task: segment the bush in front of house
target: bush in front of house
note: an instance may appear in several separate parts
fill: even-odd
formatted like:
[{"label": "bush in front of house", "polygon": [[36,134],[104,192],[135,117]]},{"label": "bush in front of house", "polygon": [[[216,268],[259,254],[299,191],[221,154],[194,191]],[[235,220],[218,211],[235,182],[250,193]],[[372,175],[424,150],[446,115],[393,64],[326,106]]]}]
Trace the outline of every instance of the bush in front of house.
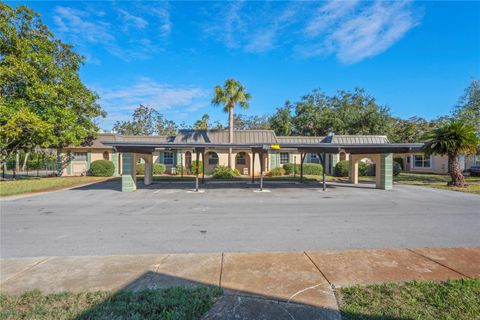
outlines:
[{"label": "bush in front of house", "polygon": [[349,161],[347,160],[341,160],[343,161],[339,161],[335,166],[335,176],[340,177],[347,177],[349,174]]},{"label": "bush in front of house", "polygon": [[393,164],[393,176],[398,176],[403,170],[399,162],[394,161]]},{"label": "bush in front of house", "polygon": [[404,166],[404,163],[402,158],[394,158],[393,161],[398,163],[400,165],[402,170],[403,170]]},{"label": "bush in front of house", "polygon": [[145,170],[145,166],[142,162],[142,164],[136,164],[136,175],[144,175]]},{"label": "bush in front of house", "polygon": [[286,174],[286,170],[284,168],[280,167],[278,167],[271,169],[267,174],[267,176],[271,177],[278,176],[282,176]]},{"label": "bush in front of house", "polygon": [[153,166],[153,174],[156,175],[160,175],[165,173],[166,168],[164,164],[158,163],[154,163]]},{"label": "bush in front of house", "polygon": [[[323,173],[323,167],[321,164],[311,163],[304,163],[303,166],[303,174],[306,175],[322,175]],[[293,168],[294,168],[294,164],[292,163],[288,163],[283,165],[283,169],[284,169],[286,174],[291,175],[294,173]],[[295,164],[295,174],[300,176],[301,168],[300,164]]]},{"label": "bush in front of house", "polygon": [[[164,164],[156,163],[154,163],[153,166],[153,175],[160,175],[164,173],[165,173],[166,168]],[[143,163],[139,164],[136,164],[136,174],[139,175],[144,175],[145,173],[145,164]]]},{"label": "bush in front of house", "polygon": [[97,161],[93,161],[90,165],[90,169],[89,171],[92,176],[96,176],[107,177],[113,176],[113,175],[115,171],[114,163],[112,161],[108,160],[95,160]]},{"label": "bush in front of house", "polygon": [[[191,162],[191,173],[195,175],[196,174],[197,162],[196,160],[195,160]],[[198,161],[198,173],[201,174],[202,174],[203,170],[203,165],[202,161]]]},{"label": "bush in front of house", "polygon": [[221,165],[217,165],[214,170],[212,174],[213,178],[222,179],[230,179],[235,177],[240,176],[240,172],[236,169],[231,169],[230,167]]},{"label": "bush in front of house", "polygon": [[294,166],[295,168],[295,173],[298,174],[299,174],[300,170],[300,164],[295,164],[295,165],[292,163],[287,163],[283,165],[283,168],[286,174],[289,175],[293,174],[294,172]]},{"label": "bush in front of house", "polygon": [[[374,166],[374,164],[368,164],[364,162],[360,161],[358,162],[359,166],[358,170],[359,172],[359,176],[364,176],[375,175]],[[369,173],[372,172],[373,172],[373,174]]]}]

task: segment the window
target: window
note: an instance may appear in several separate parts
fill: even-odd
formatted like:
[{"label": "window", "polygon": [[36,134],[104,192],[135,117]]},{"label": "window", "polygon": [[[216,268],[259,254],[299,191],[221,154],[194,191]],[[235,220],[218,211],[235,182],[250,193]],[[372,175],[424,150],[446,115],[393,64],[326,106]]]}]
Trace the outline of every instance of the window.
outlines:
[{"label": "window", "polygon": [[284,164],[289,163],[289,153],[287,152],[280,152],[280,164]]},{"label": "window", "polygon": [[419,155],[414,155],[413,158],[413,164],[415,168],[431,168],[431,156]]},{"label": "window", "polygon": [[217,165],[219,163],[219,159],[217,154],[214,152],[209,152],[208,155],[208,164],[211,165]]},{"label": "window", "polygon": [[476,155],[475,157],[474,164],[476,165],[480,165],[480,155]]},{"label": "window", "polygon": [[73,155],[73,160],[76,161],[86,161],[87,159],[87,153],[85,152],[74,152]]},{"label": "window", "polygon": [[108,151],[104,151],[103,154],[103,159],[105,160],[109,160],[109,152]]},{"label": "window", "polygon": [[169,165],[173,165],[174,161],[174,157],[173,152],[164,152],[164,164]]},{"label": "window", "polygon": [[310,162],[313,163],[320,163],[320,155],[317,153],[312,153],[310,158]]},{"label": "window", "polygon": [[239,165],[245,165],[246,163],[246,154],[243,152],[241,152],[236,155],[236,164]]}]

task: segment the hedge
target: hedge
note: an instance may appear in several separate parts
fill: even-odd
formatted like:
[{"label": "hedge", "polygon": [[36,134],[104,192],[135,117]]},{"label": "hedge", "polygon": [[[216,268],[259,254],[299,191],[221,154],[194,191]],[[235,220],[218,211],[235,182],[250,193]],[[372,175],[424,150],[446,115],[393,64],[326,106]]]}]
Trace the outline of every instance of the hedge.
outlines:
[{"label": "hedge", "polygon": [[90,169],[89,171],[92,176],[99,176],[108,177],[113,176],[113,175],[115,171],[114,163],[112,161],[108,160],[95,160],[97,161],[93,161],[90,165]]},{"label": "hedge", "polygon": [[[194,159],[191,163],[191,170],[192,174],[196,174],[197,161],[195,160]],[[202,174],[203,170],[203,165],[202,161],[198,161],[199,166],[198,171],[199,174]]]},{"label": "hedge", "polygon": [[398,176],[403,170],[399,162],[395,161],[393,163],[393,176]]},{"label": "hedge", "polygon": [[240,176],[240,172],[236,169],[231,169],[230,167],[221,165],[217,165],[214,170],[212,174],[213,178],[222,179],[230,179],[235,177]]},{"label": "hedge", "polygon": [[267,174],[267,176],[273,177],[276,176],[282,176],[286,174],[286,170],[284,168],[280,167],[278,167],[271,169]]},{"label": "hedge", "polygon": [[[153,175],[160,175],[164,173],[166,169],[165,164],[155,163],[153,165]],[[144,175],[145,169],[145,164],[137,164],[136,167],[136,174],[139,175]]]},{"label": "hedge", "polygon": [[402,158],[395,158],[392,160],[400,165],[402,170],[403,170],[404,166],[404,163]]},{"label": "hedge", "polygon": [[347,160],[341,160],[343,161],[339,161],[335,166],[335,176],[340,177],[345,177],[349,175],[349,161]]},{"label": "hedge", "polygon": [[[304,163],[303,166],[303,174],[306,175],[322,175],[323,173],[323,167],[321,164],[311,163]],[[293,167],[294,165],[292,163],[288,163],[283,165],[283,169],[285,170],[286,174],[290,175],[293,174]],[[295,164],[295,174],[299,175],[301,171],[300,164]]]}]

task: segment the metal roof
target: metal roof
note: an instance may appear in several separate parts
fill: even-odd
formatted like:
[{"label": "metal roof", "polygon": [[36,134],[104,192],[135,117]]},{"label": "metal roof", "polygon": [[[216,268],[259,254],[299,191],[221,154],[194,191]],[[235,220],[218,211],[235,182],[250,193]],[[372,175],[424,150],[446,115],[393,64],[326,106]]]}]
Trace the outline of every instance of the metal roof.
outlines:
[{"label": "metal roof", "polygon": [[331,143],[351,145],[352,144],[385,144],[389,143],[388,139],[386,136],[376,135],[333,135],[332,138]]},{"label": "metal roof", "polygon": [[265,150],[276,144],[283,148],[295,148],[305,152],[318,152],[337,153],[341,150],[351,153],[378,153],[395,152],[399,153],[418,152],[422,150],[423,144],[390,144],[386,136],[364,135],[329,135],[325,137],[295,136],[276,136],[272,130],[234,130],[234,142],[229,144],[229,130],[180,130],[176,136],[125,136],[113,134],[100,134],[91,148],[114,147],[119,151],[140,152],[150,152],[156,148],[199,148],[252,148]]},{"label": "metal roof", "polygon": [[[173,143],[178,144],[196,144],[201,143],[224,144],[229,144],[229,131],[223,129],[221,130],[180,130],[178,134],[175,137]],[[277,143],[275,135],[272,130],[234,130],[233,141],[234,144],[273,144]]]}]

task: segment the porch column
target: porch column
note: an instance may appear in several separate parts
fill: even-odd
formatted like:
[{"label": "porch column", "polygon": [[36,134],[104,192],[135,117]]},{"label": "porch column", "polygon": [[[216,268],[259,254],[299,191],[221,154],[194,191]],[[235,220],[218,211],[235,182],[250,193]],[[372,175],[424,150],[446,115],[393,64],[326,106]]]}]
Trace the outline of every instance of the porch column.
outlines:
[{"label": "porch column", "polygon": [[358,162],[359,160],[355,155],[351,155],[349,162],[350,169],[349,172],[349,177],[350,183],[354,184],[358,184],[359,171],[358,173],[359,166]]},{"label": "porch column", "polygon": [[136,190],[136,181],[135,158],[135,154],[131,152],[123,152],[122,155],[122,192],[131,192]]},{"label": "porch column", "polygon": [[393,153],[385,153],[380,155],[380,168],[381,169],[377,170],[376,174],[380,173],[380,178],[378,182],[377,183],[376,188],[386,190],[392,190],[393,188]]},{"label": "porch column", "polygon": [[153,179],[153,155],[151,154],[144,157],[145,163],[144,179],[144,183],[145,185],[149,185],[152,183]]},{"label": "porch column", "polygon": [[113,176],[118,176],[119,174],[119,161],[118,154],[114,149],[112,152],[112,161],[114,165],[114,172]]}]

